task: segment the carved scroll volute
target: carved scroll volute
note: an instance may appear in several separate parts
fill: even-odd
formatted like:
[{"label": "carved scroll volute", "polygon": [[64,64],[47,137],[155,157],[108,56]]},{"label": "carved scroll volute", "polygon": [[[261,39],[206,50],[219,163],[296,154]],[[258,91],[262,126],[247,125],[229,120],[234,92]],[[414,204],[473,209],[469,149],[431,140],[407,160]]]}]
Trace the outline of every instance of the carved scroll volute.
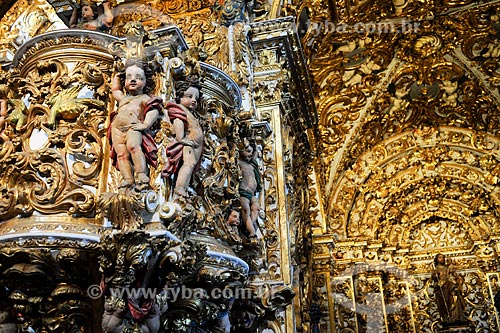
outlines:
[{"label": "carved scroll volute", "polygon": [[[94,32],[80,31],[68,32],[57,31],[37,37],[25,44],[18,51],[9,70],[3,74],[6,82],[1,98],[6,109],[0,142],[2,153],[0,160],[0,169],[5,171],[0,177],[0,221],[21,218],[29,218],[30,223],[41,222],[46,231],[62,225],[65,232],[76,232],[85,230],[85,225],[100,223],[95,221],[96,197],[103,189],[107,176],[103,171],[107,166],[107,149],[104,138],[107,118],[111,105],[109,97],[109,84],[113,58],[107,53],[107,45],[113,40],[112,36]],[[48,222],[44,215],[57,216]]]}]

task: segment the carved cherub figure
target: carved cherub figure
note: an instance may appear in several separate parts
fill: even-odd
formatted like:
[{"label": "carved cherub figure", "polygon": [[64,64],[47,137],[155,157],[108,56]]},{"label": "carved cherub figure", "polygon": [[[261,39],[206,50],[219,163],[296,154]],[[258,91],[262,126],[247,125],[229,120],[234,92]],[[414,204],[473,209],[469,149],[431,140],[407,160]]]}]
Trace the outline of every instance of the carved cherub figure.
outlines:
[{"label": "carved cherub figure", "polygon": [[112,27],[112,23],[114,18],[113,14],[111,10],[109,2],[107,1],[102,4],[103,10],[103,15],[98,15],[98,8],[95,3],[88,1],[82,2],[81,8],[75,8],[70,19],[70,28],[79,28],[91,30],[107,31],[108,29]]},{"label": "carved cherub figure", "polygon": [[346,70],[343,74],[342,79],[345,83],[346,87],[354,86],[362,82],[363,75],[369,75],[376,71],[382,69],[375,61],[370,58],[368,58],[365,62],[361,64],[359,68],[357,69]]},{"label": "carved cherub figure", "polygon": [[185,82],[179,85],[175,102],[168,102],[166,116],[172,124],[176,136],[166,148],[167,162],[163,170],[162,175],[167,178],[173,175],[175,180],[173,199],[180,197],[187,197],[187,191],[194,171],[200,160],[203,150],[204,133],[200,124],[193,113],[197,108],[199,99],[201,98],[201,87],[197,83]]},{"label": "carved cherub figure", "polygon": [[257,153],[255,144],[246,139],[245,138],[243,147],[240,151],[240,155],[238,163],[240,168],[242,177],[240,181],[239,188],[240,201],[242,208],[241,213],[243,222],[250,238],[255,238],[258,229],[257,220],[260,207],[256,195],[261,189],[261,177],[258,165],[255,159]]},{"label": "carved cherub figure", "polygon": [[0,84],[0,131],[1,135],[0,136],[3,140],[3,141],[7,141],[8,137],[3,135],[4,125],[6,124],[6,120],[8,112],[8,93],[10,89],[7,84]]},{"label": "carved cherub figure", "polygon": [[111,138],[113,163],[119,170],[124,179],[119,188],[136,187],[140,190],[147,188],[149,181],[147,164],[157,167],[157,148],[152,135],[150,129],[157,119],[161,108],[161,99],[157,97],[152,97],[145,92],[147,78],[141,62],[131,63],[126,67],[124,85],[126,93],[122,91],[120,74],[114,75],[112,89],[113,96],[118,103],[118,110],[111,115],[111,125],[108,131],[108,137]]},{"label": "carved cherub figure", "polygon": [[406,107],[409,103],[406,97],[409,92],[409,88],[405,85],[401,84],[396,86],[391,84],[387,90],[395,95],[391,97],[391,104],[386,111],[387,114],[395,114]]}]

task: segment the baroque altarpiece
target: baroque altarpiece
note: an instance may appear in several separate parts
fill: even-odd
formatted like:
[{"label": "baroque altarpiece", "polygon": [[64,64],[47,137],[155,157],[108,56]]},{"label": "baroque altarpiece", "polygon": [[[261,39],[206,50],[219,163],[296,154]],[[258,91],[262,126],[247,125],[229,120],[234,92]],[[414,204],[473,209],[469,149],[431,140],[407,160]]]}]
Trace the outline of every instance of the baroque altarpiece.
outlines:
[{"label": "baroque altarpiece", "polygon": [[299,216],[304,216],[308,162],[311,150],[307,133],[313,126],[306,113],[314,106],[300,43],[291,18],[260,20],[276,8],[255,2],[250,10],[244,3],[166,2],[33,2],[14,2],[3,17],[1,89],[2,93],[1,194],[1,330],[7,332],[214,332],[253,331],[292,332],[294,328],[292,301],[295,296],[293,247]]},{"label": "baroque altarpiece", "polygon": [[415,1],[411,0],[357,1],[202,1],[99,1],[22,0],[0,2],[0,231],[0,332],[497,332],[500,326],[494,300],[500,288],[497,253],[499,236],[499,109],[500,6],[494,1]]}]

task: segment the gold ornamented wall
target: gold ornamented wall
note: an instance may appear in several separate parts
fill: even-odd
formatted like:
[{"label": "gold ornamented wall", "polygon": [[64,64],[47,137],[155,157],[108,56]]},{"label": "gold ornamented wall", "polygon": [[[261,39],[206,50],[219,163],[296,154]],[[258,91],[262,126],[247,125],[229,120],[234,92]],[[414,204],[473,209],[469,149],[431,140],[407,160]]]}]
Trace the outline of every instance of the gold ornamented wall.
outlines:
[{"label": "gold ornamented wall", "polygon": [[[308,220],[308,180],[315,124],[314,101],[294,17],[281,18],[281,4],[254,1],[251,5],[236,1],[109,2],[114,17],[112,27],[99,31],[68,28],[72,12],[86,3],[47,1],[31,3],[20,1],[9,5],[1,21],[1,66],[0,202],[1,328],[7,331],[64,332],[76,331],[87,332],[115,331],[132,332],[221,332],[238,331],[295,332],[302,302],[295,296],[302,291],[299,265],[303,264],[303,226]],[[117,107],[112,92],[118,89],[113,78],[123,70],[129,55],[141,56],[152,72],[145,72],[153,94],[164,99],[156,109],[160,115],[151,130],[158,153],[158,165],[148,166],[149,180],[123,185],[123,174],[111,164],[108,131]],[[167,119],[167,102],[180,94],[177,84],[188,76],[200,82],[203,94],[196,119],[203,131],[203,153],[185,194],[178,197],[172,185],[176,177],[164,179],[162,175],[174,129]],[[235,210],[243,215],[240,197],[242,148],[247,141],[255,145],[255,167],[263,189],[254,197],[259,207],[255,239],[243,225],[229,225],[229,215]],[[197,299],[192,290],[203,293]]]},{"label": "gold ornamented wall", "polygon": [[[291,9],[297,11],[307,7],[311,20],[302,40],[312,79],[318,113],[319,137],[311,180],[310,195],[316,198],[316,206],[312,207],[310,289],[305,298],[322,312],[316,320],[321,332],[430,332],[447,331],[437,310],[436,291],[432,276],[435,255],[442,252],[456,268],[465,298],[469,332],[494,332],[498,331],[498,316],[492,301],[498,290],[498,201],[497,190],[499,93],[497,75],[498,7],[494,2],[450,1],[431,2],[397,1],[333,1],[321,7],[320,2],[312,1]],[[303,316],[311,319],[311,312]]]}]

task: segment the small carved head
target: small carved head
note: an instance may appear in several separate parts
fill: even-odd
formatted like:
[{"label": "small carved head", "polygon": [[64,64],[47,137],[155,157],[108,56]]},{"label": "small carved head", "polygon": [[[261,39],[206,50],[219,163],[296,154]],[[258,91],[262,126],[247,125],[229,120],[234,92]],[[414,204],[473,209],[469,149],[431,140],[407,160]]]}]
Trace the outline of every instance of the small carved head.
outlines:
[{"label": "small carved head", "polygon": [[202,97],[201,85],[195,80],[191,80],[186,80],[176,82],[176,97],[175,99],[176,103],[183,105],[191,110],[196,110],[199,101]]},{"label": "small carved head", "polygon": [[126,88],[130,92],[127,86],[127,73],[136,72],[144,72],[145,82],[142,93],[149,94],[153,91],[155,87],[153,77],[153,72],[150,67],[145,64],[142,60],[138,59],[128,59],[127,63],[126,61],[124,72],[121,75],[122,86]]},{"label": "small carved head", "polygon": [[228,225],[233,226],[238,226],[240,223],[240,214],[238,210],[234,210],[234,208],[229,215],[227,219],[227,221]]},{"label": "small carved head", "polygon": [[445,255],[444,255],[440,253],[437,253],[434,259],[434,264],[437,265],[445,265],[446,263],[446,259]]},{"label": "small carved head", "polygon": [[243,138],[242,143],[239,148],[240,152],[240,157],[242,160],[249,161],[256,157],[256,153],[257,149],[256,148],[256,144],[254,140],[250,140],[247,138]]}]

